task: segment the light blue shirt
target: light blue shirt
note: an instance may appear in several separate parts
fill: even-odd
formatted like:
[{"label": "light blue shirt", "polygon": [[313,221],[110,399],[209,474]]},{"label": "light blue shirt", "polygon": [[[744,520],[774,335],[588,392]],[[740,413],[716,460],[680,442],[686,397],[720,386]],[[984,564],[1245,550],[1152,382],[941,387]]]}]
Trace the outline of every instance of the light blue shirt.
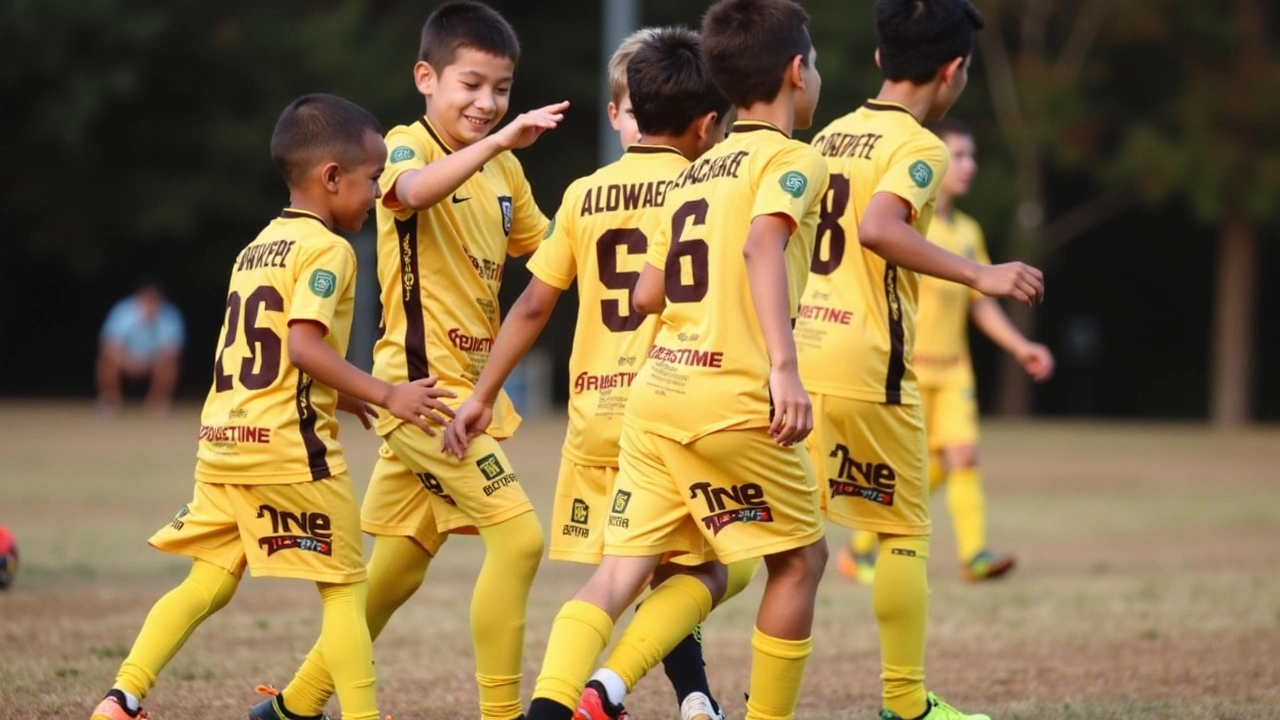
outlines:
[{"label": "light blue shirt", "polygon": [[134,297],[128,297],[118,302],[109,313],[102,329],[101,341],[120,344],[133,360],[149,361],[162,351],[176,351],[181,349],[185,338],[184,322],[179,310],[172,303],[164,302],[153,320],[148,323],[143,314],[141,301]]}]

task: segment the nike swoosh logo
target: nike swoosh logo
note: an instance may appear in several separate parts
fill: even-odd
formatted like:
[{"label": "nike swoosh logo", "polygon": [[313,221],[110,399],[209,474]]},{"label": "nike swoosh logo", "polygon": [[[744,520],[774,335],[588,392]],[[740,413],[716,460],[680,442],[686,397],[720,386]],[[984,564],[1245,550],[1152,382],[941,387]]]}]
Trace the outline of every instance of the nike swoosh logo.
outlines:
[{"label": "nike swoosh logo", "polygon": [[455,192],[452,197],[452,202],[455,204],[459,204],[467,201],[471,199],[471,197],[459,198]]}]

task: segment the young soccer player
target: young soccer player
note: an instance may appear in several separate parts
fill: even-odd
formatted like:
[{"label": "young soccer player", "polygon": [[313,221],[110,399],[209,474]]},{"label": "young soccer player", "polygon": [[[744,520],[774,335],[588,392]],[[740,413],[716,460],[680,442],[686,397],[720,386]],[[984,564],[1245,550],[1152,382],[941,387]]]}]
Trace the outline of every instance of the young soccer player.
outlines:
[{"label": "young soccer player", "polygon": [[[506,319],[473,395],[461,405],[444,438],[451,453],[463,457],[469,439],[488,427],[501,386],[544,327],[562,291],[578,280],[579,309],[570,364],[570,417],[552,517],[551,559],[599,564],[603,549],[606,513],[618,470],[619,435],[630,385],[657,332],[657,320],[632,310],[631,293],[642,268],[649,240],[667,220],[661,211],[669,181],[723,137],[730,101],[716,88],[700,56],[700,37],[689,29],[647,29],[629,39],[613,57],[628,56],[627,82],[613,84],[640,129],[637,142],[628,146],[622,159],[570,185],[548,235],[528,265],[534,277]],[[720,717],[708,687],[699,638],[690,632],[664,660],[685,720],[709,720]],[[623,643],[610,657],[594,682],[609,708],[619,708],[624,694],[650,667],[641,648]],[[703,564],[701,555],[676,559],[688,565],[663,568],[658,581],[677,571],[690,575],[683,583],[704,583],[716,601],[726,594],[726,570],[715,561]],[[736,568],[735,593],[747,584],[751,568]],[[646,641],[652,634],[639,627],[628,639]],[[644,602],[660,605],[669,588]],[[646,618],[669,622],[652,611]]]},{"label": "young soccer player", "polygon": [[[594,576],[557,615],[529,714],[530,720],[566,720],[575,713],[596,718],[584,686],[618,619],[665,555],[714,553],[723,563],[764,556],[770,575],[756,624],[749,718],[788,717],[793,713],[810,641],[814,594],[827,558],[814,476],[798,444],[810,430],[811,408],[798,376],[790,320],[807,267],[826,170],[821,155],[789,137],[792,130],[810,123],[821,86],[802,8],[788,0],[723,0],[707,11],[702,30],[703,56],[714,81],[738,109],[740,119],[729,138],[680,172],[667,192],[662,222],[650,245],[632,303],[647,313],[665,307],[655,342],[634,380],[621,431],[619,467],[605,530],[605,554]],[[641,607],[618,645],[639,647],[652,665],[710,610],[713,598],[707,587],[680,573],[663,582]]]},{"label": "young soccer player", "polygon": [[826,480],[823,498],[829,520],[876,532],[881,540],[872,600],[880,629],[884,720],[904,718],[957,719],[966,716],[925,691],[923,676],[928,591],[926,573],[930,529],[925,440],[917,387],[910,363],[919,272],[966,284],[987,295],[1011,296],[1028,303],[1040,301],[1044,283],[1039,271],[1019,263],[989,266],[945,250],[923,238],[933,214],[938,185],[949,163],[945,144],[919,123],[943,117],[965,88],[973,37],[984,21],[968,0],[876,0],[877,57],[884,79],[878,97],[823,129],[812,143],[829,161],[830,184],[818,230],[818,242],[796,332],[802,375],[812,395],[817,423],[808,445]]},{"label": "young soccer player", "polygon": [[651,41],[659,28],[643,28],[634,32],[622,41],[609,60],[607,70],[610,85],[611,99],[606,108],[610,122],[614,130],[618,132],[621,145],[624,151],[639,139],[640,133],[633,110],[628,87],[628,65],[631,58],[641,46]]},{"label": "young soccer player", "polygon": [[[977,463],[978,419],[974,375],[969,353],[967,326],[969,319],[996,344],[1013,356],[1035,381],[1043,382],[1052,375],[1054,360],[1048,347],[1028,340],[1008,318],[997,301],[959,285],[925,275],[920,279],[918,319],[912,364],[917,377],[929,453],[930,492],[945,483],[963,578],[972,582],[998,578],[1013,568],[1016,560],[1011,554],[990,551],[986,544],[985,499]],[[955,200],[967,196],[977,168],[975,139],[965,123],[946,118],[928,127],[946,143],[951,162],[940,183],[934,217],[926,238],[943,248],[985,264],[990,264],[981,228],[974,219],[954,207]],[[855,531],[849,546],[841,552],[837,566],[844,575],[868,584],[874,576],[876,534],[869,531]]]},{"label": "young soccer player", "polygon": [[193,557],[191,575],[153,606],[111,690],[92,713],[93,720],[123,720],[145,716],[139,704],[196,627],[230,600],[247,565],[255,575],[312,580],[320,590],[324,610],[319,648],[333,674],[346,719],[378,719],[371,642],[363,613],[367,588],[354,490],[337,436],[336,408],[355,413],[368,427],[369,403],[384,406],[397,419],[427,429],[423,415],[441,423],[448,409],[435,398],[448,394],[432,387],[434,376],[392,384],[365,374],[344,360],[352,321],[356,257],[350,245],[332,230],[358,232],[380,194],[378,184],[386,153],[377,119],[361,108],[333,95],[306,95],[291,103],[281,115],[271,138],[271,152],[290,189],[290,206],[241,251],[233,267],[213,384],[202,411],[194,499],[149,541],[157,549]]},{"label": "young soccer player", "polygon": [[[486,363],[499,323],[499,291],[506,255],[525,255],[535,250],[550,223],[536,205],[521,166],[510,150],[526,147],[561,120],[566,102],[522,114],[499,132],[492,132],[506,113],[520,47],[514,30],[500,14],[484,4],[463,0],[440,5],[425,22],[413,78],[426,100],[426,116],[387,133],[389,155],[378,212],[378,245],[383,325],[374,353],[374,375],[394,382],[438,373],[441,385],[466,400]],[[380,417],[375,427],[385,441],[362,508],[362,528],[376,538],[370,561],[369,629],[376,638],[396,609],[416,591],[445,533],[475,527],[487,550],[473,593],[470,615],[482,720],[513,720],[521,715],[520,680],[527,595],[543,552],[542,528],[498,441],[513,434],[520,420],[506,394],[499,395],[488,433],[474,439],[461,462],[394,418]],[[335,685],[317,646],[282,693],[254,708],[254,718],[319,717]]]}]

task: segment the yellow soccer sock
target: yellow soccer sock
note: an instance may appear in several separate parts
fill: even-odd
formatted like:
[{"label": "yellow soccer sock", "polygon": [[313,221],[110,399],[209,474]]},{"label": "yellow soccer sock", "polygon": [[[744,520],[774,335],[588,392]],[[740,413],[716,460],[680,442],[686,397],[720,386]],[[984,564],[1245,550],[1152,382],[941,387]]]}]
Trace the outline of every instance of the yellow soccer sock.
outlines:
[{"label": "yellow soccer sock", "polygon": [[710,590],[698,579],[690,575],[676,574],[664,581],[643,600],[613,651],[605,661],[603,667],[616,673],[621,677],[629,691],[650,670],[658,665],[710,612],[713,602]]},{"label": "yellow soccer sock", "polygon": [[366,619],[366,605],[368,593],[368,580],[348,584],[336,584],[318,583],[323,605],[322,629],[319,642],[341,703],[343,720],[381,720],[377,707],[375,671],[372,644]]},{"label": "yellow soccer sock", "polygon": [[600,608],[585,601],[571,600],[562,607],[553,622],[541,671],[536,682],[533,698],[549,700],[567,708],[576,708],[583,689],[612,634],[614,624],[609,615]]},{"label": "yellow soccer sock", "polygon": [[787,640],[768,636],[756,628],[752,637],[752,660],[750,686],[746,716],[747,720],[791,720],[795,715],[795,710],[806,664],[812,649],[812,638],[797,640]]},{"label": "yellow soccer sock", "polygon": [[947,502],[952,518],[959,557],[962,564],[967,564],[986,547],[985,500],[980,472],[977,467],[957,468],[949,473],[948,480]]},{"label": "yellow soccer sock", "polygon": [[543,532],[534,512],[527,512],[501,523],[478,529],[486,547],[486,556],[474,588],[471,606],[471,624],[482,720],[513,720],[523,715],[520,690],[527,598],[543,552]]},{"label": "yellow soccer sock", "polygon": [[868,555],[875,551],[878,540],[876,533],[864,530],[856,530],[851,534],[850,541],[850,549],[856,555]]},{"label": "yellow soccer sock", "polygon": [[195,629],[208,617],[226,605],[235,592],[240,578],[220,567],[196,558],[187,579],[156,602],[147,617],[128,656],[120,667],[114,686],[142,700],[153,687],[159,673],[185,643]]},{"label": "yellow soccer sock", "polygon": [[924,713],[927,704],[924,676],[925,643],[928,608],[927,564],[929,536],[881,535],[873,592],[873,606],[879,625],[881,650],[883,706],[904,718],[915,718]]},{"label": "yellow soccer sock", "polygon": [[762,564],[761,558],[750,558],[731,563],[727,567],[727,581],[725,593],[716,604],[721,604],[734,597],[747,587],[754,578]]},{"label": "yellow soccer sock", "polygon": [[[420,587],[432,557],[418,542],[407,536],[376,536],[368,567],[368,597],[366,605],[367,624],[371,640],[377,638],[395,611]],[[320,715],[334,691],[334,683],[325,660],[321,642],[317,641],[291,681],[280,695],[286,708],[294,714],[305,716]]]}]

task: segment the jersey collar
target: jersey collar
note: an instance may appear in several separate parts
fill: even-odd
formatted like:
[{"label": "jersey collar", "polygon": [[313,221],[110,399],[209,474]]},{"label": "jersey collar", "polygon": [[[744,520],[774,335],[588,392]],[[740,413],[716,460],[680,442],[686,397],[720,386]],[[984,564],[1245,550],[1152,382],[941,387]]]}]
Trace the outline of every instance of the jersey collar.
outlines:
[{"label": "jersey collar", "polygon": [[772,131],[787,136],[778,126],[766,121],[752,120],[741,120],[734,122],[730,132],[737,133],[759,131]]},{"label": "jersey collar", "polygon": [[428,134],[437,145],[444,151],[446,155],[454,153],[454,151],[443,139],[428,119],[424,116],[418,119]]},{"label": "jersey collar", "polygon": [[899,103],[873,99],[869,99],[864,102],[863,107],[868,110],[877,111],[901,112],[906,114],[918,122],[919,122],[907,107]]},{"label": "jersey collar", "polygon": [[662,154],[671,153],[681,155],[683,154],[674,147],[662,145],[650,145],[635,143],[627,148],[625,152],[629,154]]},{"label": "jersey collar", "polygon": [[328,225],[317,215],[308,211],[295,208],[285,208],[281,213],[280,217],[284,219],[310,219],[320,223],[328,229]]}]

